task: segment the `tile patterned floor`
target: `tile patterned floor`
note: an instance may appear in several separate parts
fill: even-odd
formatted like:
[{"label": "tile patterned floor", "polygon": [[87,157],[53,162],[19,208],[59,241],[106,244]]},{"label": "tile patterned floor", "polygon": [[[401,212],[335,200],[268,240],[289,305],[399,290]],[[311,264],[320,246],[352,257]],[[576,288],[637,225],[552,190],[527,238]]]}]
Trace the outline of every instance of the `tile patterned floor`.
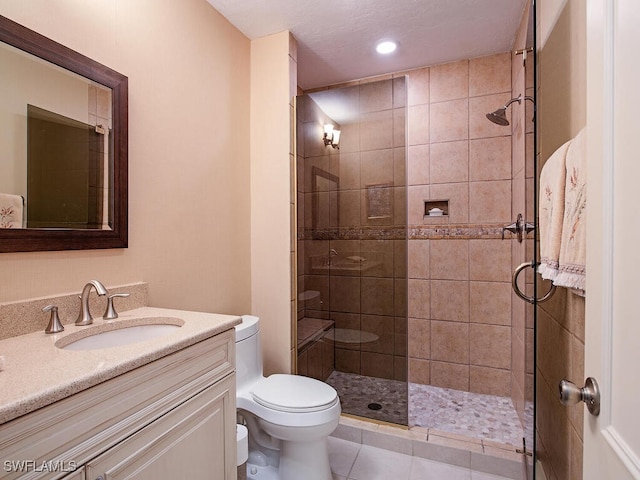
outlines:
[{"label": "tile patterned floor", "polygon": [[410,383],[409,388],[409,421],[411,426],[419,426],[516,446],[521,446],[524,433],[518,416],[513,405],[511,398],[473,393]]},{"label": "tile patterned floor", "polygon": [[[401,425],[408,425],[408,392],[407,383],[403,382],[334,371],[325,382],[331,385],[338,392],[341,402],[343,412],[354,415]],[[367,406],[372,403],[376,403],[383,407],[378,410],[373,410]]]},{"label": "tile patterned floor", "polygon": [[497,476],[447,464],[364,445],[333,437],[329,437],[329,457],[334,480],[487,480],[510,480],[505,477]]},{"label": "tile patterned floor", "polygon": [[[350,414],[397,424],[430,428],[446,432],[517,446],[522,445],[523,430],[510,398],[478,394],[417,384],[374,378],[334,371],[326,381],[338,391],[344,412]],[[372,410],[367,406],[371,403],[379,403],[382,408],[378,410]]]}]

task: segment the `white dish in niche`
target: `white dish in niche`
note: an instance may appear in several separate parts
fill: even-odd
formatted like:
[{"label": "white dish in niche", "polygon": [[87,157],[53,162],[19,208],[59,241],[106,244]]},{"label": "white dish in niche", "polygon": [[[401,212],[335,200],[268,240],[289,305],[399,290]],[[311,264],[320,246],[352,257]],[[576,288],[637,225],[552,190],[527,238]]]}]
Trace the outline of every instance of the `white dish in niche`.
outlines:
[{"label": "white dish in niche", "polygon": [[437,208],[433,208],[428,211],[429,216],[443,216],[444,212],[442,209]]}]

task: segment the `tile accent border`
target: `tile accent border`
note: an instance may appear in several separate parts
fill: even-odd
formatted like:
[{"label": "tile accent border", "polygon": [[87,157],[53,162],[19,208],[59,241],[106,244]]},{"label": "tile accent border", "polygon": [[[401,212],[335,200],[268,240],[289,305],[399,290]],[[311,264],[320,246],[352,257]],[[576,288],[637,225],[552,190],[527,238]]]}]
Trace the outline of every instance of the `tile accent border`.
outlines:
[{"label": "tile accent border", "polygon": [[[450,225],[409,226],[409,239],[453,239],[457,238],[464,239],[502,239],[503,224],[452,224]],[[505,241],[514,237],[510,232],[505,232],[504,237]]]},{"label": "tile accent border", "polygon": [[[503,235],[503,228],[506,224],[448,224],[446,225],[409,225],[406,229],[402,227],[389,227],[385,228],[375,227],[361,227],[318,229],[299,229],[297,241],[310,240],[388,240],[423,239],[501,239]],[[516,236],[507,230],[504,234],[504,240],[510,240]],[[533,238],[532,232],[526,238]]]},{"label": "tile accent border", "polygon": [[[42,308],[50,304],[57,305],[60,319],[63,324],[74,323],[79,311],[79,291],[70,294],[30,299],[0,304],[0,339],[4,339],[44,330],[49,322],[49,314],[42,312]],[[117,293],[130,293],[129,297],[116,299],[115,307],[118,312],[122,312],[146,306],[148,302],[148,283],[138,283],[115,286],[105,285],[110,294]],[[102,316],[106,308],[107,302],[106,297],[99,297],[93,289],[90,298],[90,307],[94,317]]]},{"label": "tile accent border", "polygon": [[523,464],[522,455],[516,452],[514,447],[484,440],[476,439],[419,427],[407,428],[393,425],[370,422],[342,415],[338,427],[330,436],[395,452],[423,458],[517,480],[522,479]]}]

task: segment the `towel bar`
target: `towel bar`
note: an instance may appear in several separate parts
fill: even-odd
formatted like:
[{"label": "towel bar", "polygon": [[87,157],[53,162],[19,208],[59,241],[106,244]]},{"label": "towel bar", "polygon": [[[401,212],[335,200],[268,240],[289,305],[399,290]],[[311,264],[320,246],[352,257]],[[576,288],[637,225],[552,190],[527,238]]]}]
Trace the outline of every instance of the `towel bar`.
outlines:
[{"label": "towel bar", "polygon": [[538,264],[533,261],[523,263],[516,268],[513,274],[512,281],[512,287],[515,293],[522,299],[531,304],[540,303],[544,302],[548,300],[552,297],[556,290],[556,286],[552,284],[548,292],[542,297],[538,299],[534,297],[530,297],[526,295],[520,290],[518,286],[517,281],[519,275],[524,269],[529,267],[535,270],[539,264]]}]

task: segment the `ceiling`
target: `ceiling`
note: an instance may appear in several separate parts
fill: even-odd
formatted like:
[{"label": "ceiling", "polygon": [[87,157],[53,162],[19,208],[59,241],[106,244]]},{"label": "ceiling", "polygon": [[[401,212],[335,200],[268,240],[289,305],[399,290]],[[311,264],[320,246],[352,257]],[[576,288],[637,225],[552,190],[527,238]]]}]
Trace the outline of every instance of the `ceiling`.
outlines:
[{"label": "ceiling", "polygon": [[[497,53],[511,50],[516,32],[527,0],[325,0],[321,2],[316,0],[206,0],[251,40],[286,30],[292,32],[298,42],[298,85],[306,90],[376,75]],[[375,44],[382,39],[391,39],[397,42],[399,48],[392,54],[384,57],[376,53]]]}]

